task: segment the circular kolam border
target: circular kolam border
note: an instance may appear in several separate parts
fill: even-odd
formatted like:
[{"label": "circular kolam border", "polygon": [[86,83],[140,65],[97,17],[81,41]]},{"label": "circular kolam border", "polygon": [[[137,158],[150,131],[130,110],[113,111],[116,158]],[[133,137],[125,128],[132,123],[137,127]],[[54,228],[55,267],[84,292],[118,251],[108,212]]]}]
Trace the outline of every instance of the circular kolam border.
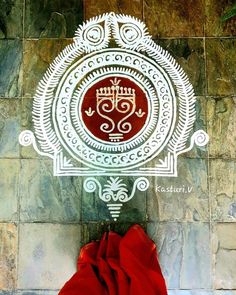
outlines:
[{"label": "circular kolam border", "polygon": [[[32,115],[36,139],[42,153],[51,157],[61,152],[65,148],[73,158],[92,168],[112,171],[121,169],[128,169],[142,165],[154,158],[167,146],[168,151],[177,155],[186,149],[186,144],[195,120],[195,98],[193,88],[186,75],[170,54],[155,43],[147,32],[145,24],[130,16],[109,13],[91,19],[79,27],[75,34],[74,42],[66,47],[55,59],[43,77],[39,84],[34,98]],[[169,101],[167,105],[169,110],[166,114],[166,120],[172,124],[162,133],[166,136],[158,146],[155,138],[160,122],[159,118],[149,119],[149,124],[155,127],[142,129],[140,135],[141,141],[136,137],[123,144],[108,145],[105,149],[103,142],[96,141],[88,132],[81,130],[83,126],[78,123],[80,119],[76,113],[78,104],[86,90],[93,82],[93,78],[97,81],[99,74],[106,75],[112,74],[131,75],[135,74],[134,79],[144,90],[149,98],[152,94],[156,94],[150,104],[150,114],[153,114],[158,104],[158,114],[161,114],[160,103],[158,88],[153,77],[152,69],[149,77],[142,77],[140,68],[114,65],[108,62],[105,71],[95,66],[91,67],[85,74],[83,66],[80,72],[74,70],[74,80],[81,83],[78,88],[72,86],[73,92],[71,92],[69,75],[75,64],[80,65],[87,62],[91,64],[93,56],[99,55],[103,56],[120,51],[130,57],[139,57],[146,61],[144,65],[152,65],[156,70],[157,76],[161,74],[166,83],[165,91],[169,89],[168,97]],[[73,126],[74,141],[68,144],[68,138],[63,133],[62,120],[59,116],[65,111],[64,119],[71,120],[69,127]],[[86,158],[88,147],[91,153],[103,155],[103,162],[94,161],[94,157]],[[114,39],[118,47],[113,49],[109,48],[110,39]],[[114,155],[121,153],[120,157],[114,161]],[[130,153],[137,150],[135,159]],[[20,143],[24,144],[24,138],[22,134]],[[72,144],[78,139],[76,149]],[[70,97],[66,96],[66,93],[74,94]],[[178,111],[175,104],[178,99]],[[85,149],[81,152],[83,145]],[[92,67],[94,72],[90,72]],[[168,119],[168,115],[173,116]],[[147,129],[150,133],[145,133]],[[131,157],[127,164],[130,154]]]},{"label": "circular kolam border", "polygon": [[[126,50],[118,49],[107,49],[91,54],[74,64],[64,75],[56,92],[55,99],[53,105],[53,120],[55,129],[58,137],[66,150],[70,153],[72,157],[86,164],[101,167],[117,170],[120,168],[127,169],[145,161],[154,155],[159,153],[159,149],[162,149],[172,132],[175,105],[175,100],[174,91],[168,78],[164,72],[153,65],[151,60],[146,59],[140,54]],[[127,77],[139,85],[146,92],[149,101],[150,109],[148,116],[148,123],[139,135],[126,142],[110,145],[100,141],[87,132],[83,125],[80,111],[85,91],[99,80],[108,77]],[[113,67],[116,62],[121,66]],[[159,104],[159,116],[158,113],[158,102]],[[79,84],[79,89],[75,88]]]}]

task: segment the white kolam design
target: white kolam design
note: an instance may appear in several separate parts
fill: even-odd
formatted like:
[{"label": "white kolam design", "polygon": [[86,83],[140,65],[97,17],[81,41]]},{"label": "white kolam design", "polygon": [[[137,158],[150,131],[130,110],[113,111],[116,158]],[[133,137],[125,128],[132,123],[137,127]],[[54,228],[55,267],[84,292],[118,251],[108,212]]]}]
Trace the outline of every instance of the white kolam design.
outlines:
[{"label": "white kolam design", "polygon": [[84,187],[85,191],[91,193],[96,191],[97,188],[98,194],[100,199],[107,203],[108,208],[113,219],[116,221],[119,216],[121,207],[122,207],[123,203],[127,202],[132,199],[137,188],[140,191],[145,191],[149,188],[149,183],[148,179],[144,177],[140,177],[136,179],[133,185],[132,191],[129,193],[127,186],[123,181],[123,180],[118,177],[111,177],[103,187],[99,181],[93,177],[88,177],[84,183]]},{"label": "white kolam design", "polygon": [[[144,176],[163,176],[170,177],[177,176],[177,160],[179,155],[192,149],[195,144],[201,147],[207,144],[209,137],[202,129],[193,133],[193,128],[196,117],[194,91],[187,76],[171,55],[152,40],[144,23],[130,16],[122,15],[111,12],[91,19],[79,27],[75,33],[73,43],[69,45],[57,56],[48,69],[39,84],[34,97],[32,114],[34,131],[24,130],[19,137],[20,143],[25,146],[32,145],[39,154],[52,158],[54,165],[54,175],[61,176],[77,175],[90,177],[85,180],[84,187],[87,192],[93,192],[97,188],[99,192],[99,197],[106,202],[112,201],[111,211],[114,211],[114,201],[119,201],[118,207],[132,198],[139,183],[146,183],[145,190],[149,181]],[[135,88],[122,86],[125,80],[137,86],[146,98],[146,110],[138,106]],[[97,114],[104,121],[99,127],[99,136],[89,129],[86,120],[93,120]],[[85,100],[91,88],[104,82],[109,81],[108,85],[97,88],[92,103],[97,105],[89,105]],[[139,177],[134,183],[132,192],[128,194],[128,190],[121,177],[130,175]],[[106,176],[111,178],[104,189],[95,176]],[[133,130],[135,121],[143,119],[143,125],[129,137],[125,137]],[[113,187],[119,188],[114,198]],[[114,112],[118,115],[118,120],[114,119]],[[113,219],[118,214],[112,213]]]}]

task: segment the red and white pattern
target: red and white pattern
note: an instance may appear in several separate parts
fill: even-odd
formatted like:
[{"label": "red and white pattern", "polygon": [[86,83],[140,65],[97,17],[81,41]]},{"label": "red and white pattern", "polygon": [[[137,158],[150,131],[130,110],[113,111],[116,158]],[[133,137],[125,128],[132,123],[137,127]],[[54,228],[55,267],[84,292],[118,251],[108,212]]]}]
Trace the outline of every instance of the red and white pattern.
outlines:
[{"label": "red and white pattern", "polygon": [[[34,98],[33,113],[34,132],[27,130],[22,132],[20,136],[20,144],[25,145],[32,144],[38,153],[52,158],[54,162],[54,175],[72,175],[89,176],[97,185],[96,175],[102,176],[119,177],[127,175],[144,176],[177,176],[177,161],[180,154],[190,150],[195,143],[203,147],[208,141],[208,135],[201,129],[192,135],[189,147],[187,143],[195,121],[195,98],[193,88],[184,72],[169,53],[156,44],[148,34],[145,24],[130,16],[108,13],[89,20],[78,28],[72,44],[66,47],[52,63],[39,84]],[[112,48],[108,47],[112,40]],[[90,191],[85,184],[85,190]]]}]

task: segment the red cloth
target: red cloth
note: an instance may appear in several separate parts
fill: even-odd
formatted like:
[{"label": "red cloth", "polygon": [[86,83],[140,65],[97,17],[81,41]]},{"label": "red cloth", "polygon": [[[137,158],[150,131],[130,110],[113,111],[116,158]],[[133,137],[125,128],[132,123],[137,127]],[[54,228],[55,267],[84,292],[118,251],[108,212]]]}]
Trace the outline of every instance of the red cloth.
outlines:
[{"label": "red cloth", "polygon": [[78,261],[78,272],[67,282],[59,293],[59,295],[147,295],[167,295],[166,285],[159,264],[155,244],[148,237],[139,225],[134,225],[128,231],[123,238],[113,232],[105,233],[100,242],[91,242],[82,248],[80,254]]}]

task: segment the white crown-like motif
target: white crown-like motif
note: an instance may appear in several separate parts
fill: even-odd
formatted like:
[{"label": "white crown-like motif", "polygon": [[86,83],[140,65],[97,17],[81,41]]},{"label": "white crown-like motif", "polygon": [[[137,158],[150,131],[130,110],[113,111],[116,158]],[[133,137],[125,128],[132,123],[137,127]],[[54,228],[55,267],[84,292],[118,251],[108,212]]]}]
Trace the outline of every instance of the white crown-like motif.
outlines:
[{"label": "white crown-like motif", "polygon": [[135,90],[136,89],[119,86],[119,83],[112,81],[112,86],[108,87],[102,87],[96,90],[96,96],[98,101],[104,98],[108,98],[115,97],[118,101],[119,99],[120,98],[125,98],[130,100],[134,100],[136,96],[135,94]]}]

